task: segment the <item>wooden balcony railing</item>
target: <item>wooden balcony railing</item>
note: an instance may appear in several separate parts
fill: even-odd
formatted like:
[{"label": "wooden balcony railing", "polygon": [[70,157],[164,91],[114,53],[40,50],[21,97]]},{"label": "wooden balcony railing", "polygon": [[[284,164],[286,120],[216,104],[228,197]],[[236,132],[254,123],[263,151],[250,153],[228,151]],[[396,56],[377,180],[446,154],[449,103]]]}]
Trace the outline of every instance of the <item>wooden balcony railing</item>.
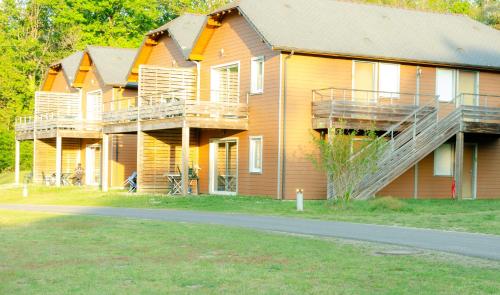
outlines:
[{"label": "wooden balcony railing", "polygon": [[190,119],[200,121],[234,122],[239,121],[244,121],[248,119],[248,106],[247,102],[241,102],[234,96],[219,96],[225,101],[215,101],[196,99],[182,90],[178,91],[165,93],[159,93],[140,98],[135,97],[125,98],[109,102],[104,108],[103,119],[104,124],[116,124],[140,121],[163,120],[168,120],[174,118]]},{"label": "wooden balcony railing", "polygon": [[35,130],[38,132],[45,132],[53,130],[89,131],[98,132],[102,130],[102,123],[99,121],[93,121],[81,119],[81,117],[71,113],[48,112],[48,113],[37,114],[36,116],[25,116],[16,118],[15,130],[19,133],[33,132]]}]

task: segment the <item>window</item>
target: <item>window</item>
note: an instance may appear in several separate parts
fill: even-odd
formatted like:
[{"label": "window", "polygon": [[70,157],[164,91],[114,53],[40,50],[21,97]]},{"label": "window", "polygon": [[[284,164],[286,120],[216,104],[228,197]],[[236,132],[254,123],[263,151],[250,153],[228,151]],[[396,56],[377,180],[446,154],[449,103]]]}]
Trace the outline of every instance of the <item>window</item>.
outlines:
[{"label": "window", "polygon": [[453,100],[454,96],[455,83],[454,82],[454,71],[450,69],[436,69],[436,93],[439,97],[439,101],[445,102],[449,102]]},{"label": "window", "polygon": [[435,150],[434,155],[434,176],[452,176],[453,168],[453,152],[451,144],[444,144]]},{"label": "window", "polygon": [[221,102],[239,102],[239,62],[235,62],[230,64],[222,65],[211,68],[211,100]]},{"label": "window", "polygon": [[255,57],[251,59],[251,92],[252,94],[256,94],[263,93],[264,75],[264,58],[265,57],[261,56],[259,57]]},{"label": "window", "polygon": [[400,77],[400,68],[398,64],[379,63],[379,88],[378,90],[383,93],[380,93],[379,96],[384,97],[395,98],[399,97]]},{"label": "window", "polygon": [[252,173],[262,173],[262,136],[251,136],[249,142],[249,149],[250,153],[249,158],[249,171]]}]

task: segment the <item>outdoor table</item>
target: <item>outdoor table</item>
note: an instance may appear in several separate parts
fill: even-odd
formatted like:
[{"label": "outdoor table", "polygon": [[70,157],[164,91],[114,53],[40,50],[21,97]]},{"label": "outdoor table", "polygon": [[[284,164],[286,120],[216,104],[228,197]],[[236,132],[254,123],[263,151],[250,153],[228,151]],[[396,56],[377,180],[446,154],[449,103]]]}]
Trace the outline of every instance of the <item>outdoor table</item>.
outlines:
[{"label": "outdoor table", "polygon": [[166,177],[169,184],[169,189],[168,194],[173,195],[178,194],[182,194],[182,178],[180,174],[170,173],[166,173],[162,176]]}]

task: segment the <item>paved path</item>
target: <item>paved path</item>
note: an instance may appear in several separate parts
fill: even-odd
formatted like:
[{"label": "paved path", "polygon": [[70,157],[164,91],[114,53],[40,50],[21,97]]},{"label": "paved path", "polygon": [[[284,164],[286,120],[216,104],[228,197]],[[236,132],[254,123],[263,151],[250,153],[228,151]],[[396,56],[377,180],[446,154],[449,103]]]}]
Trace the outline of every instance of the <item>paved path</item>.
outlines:
[{"label": "paved path", "polygon": [[447,231],[366,224],[314,220],[306,219],[238,214],[215,213],[159,209],[144,209],[74,206],[46,205],[6,205],[0,205],[0,209],[5,209],[68,214],[109,216],[167,221],[225,225],[255,229],[301,234],[359,240],[391,244],[449,252],[470,256],[500,260],[500,236],[483,234],[464,233]]}]

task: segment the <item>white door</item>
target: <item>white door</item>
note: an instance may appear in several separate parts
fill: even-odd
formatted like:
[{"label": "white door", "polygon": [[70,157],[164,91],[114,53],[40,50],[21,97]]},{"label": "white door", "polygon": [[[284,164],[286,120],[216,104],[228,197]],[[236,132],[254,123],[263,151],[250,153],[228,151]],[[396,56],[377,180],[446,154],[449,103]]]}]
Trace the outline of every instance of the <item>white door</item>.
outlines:
[{"label": "white door", "polygon": [[91,144],[86,146],[86,155],[85,178],[85,185],[100,185],[100,145],[98,144]]},{"label": "white door", "polygon": [[210,142],[209,176],[210,189],[210,193],[215,194],[230,195],[234,195],[237,193],[238,179],[238,147],[236,139],[229,139],[227,140],[214,140]]},{"label": "white door", "polygon": [[96,91],[88,92],[86,96],[86,119],[92,121],[99,121],[101,120],[102,110],[102,93],[101,89]]}]

